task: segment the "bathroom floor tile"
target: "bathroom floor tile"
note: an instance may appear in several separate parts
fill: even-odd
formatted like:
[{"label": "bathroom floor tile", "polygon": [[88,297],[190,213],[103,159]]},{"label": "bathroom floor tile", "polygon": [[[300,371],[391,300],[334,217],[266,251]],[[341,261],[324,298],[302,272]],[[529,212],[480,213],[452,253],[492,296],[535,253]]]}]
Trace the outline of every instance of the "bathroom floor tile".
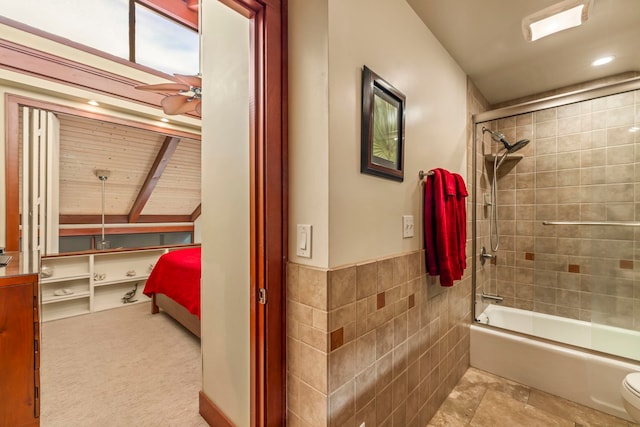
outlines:
[{"label": "bathroom floor tile", "polygon": [[553,395],[523,385],[474,368],[469,368],[456,386],[429,422],[427,427],[589,427],[640,427],[640,426]]},{"label": "bathroom floor tile", "polygon": [[487,391],[470,423],[470,427],[502,427],[525,426],[566,427],[574,427],[574,422],[568,420],[514,399],[502,392],[491,390]]},{"label": "bathroom floor tile", "polygon": [[599,427],[603,426],[612,427],[628,427],[629,423],[627,421],[611,415],[603,413],[568,400],[538,390],[532,389],[528,403],[547,412],[572,420],[576,423],[583,427]]}]

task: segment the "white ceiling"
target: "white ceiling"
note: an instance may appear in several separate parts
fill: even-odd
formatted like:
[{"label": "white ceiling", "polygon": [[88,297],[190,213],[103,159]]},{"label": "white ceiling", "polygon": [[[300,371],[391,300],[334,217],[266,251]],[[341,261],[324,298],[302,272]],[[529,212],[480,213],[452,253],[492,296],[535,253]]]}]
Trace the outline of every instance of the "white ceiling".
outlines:
[{"label": "white ceiling", "polygon": [[[558,33],[533,42],[525,41],[521,28],[522,18],[561,0],[406,0],[468,75],[491,105],[554,89],[624,72],[640,71],[640,0],[594,0],[589,19],[584,25]],[[599,67],[591,67],[591,63],[595,58],[613,54],[616,58],[612,63]]]}]

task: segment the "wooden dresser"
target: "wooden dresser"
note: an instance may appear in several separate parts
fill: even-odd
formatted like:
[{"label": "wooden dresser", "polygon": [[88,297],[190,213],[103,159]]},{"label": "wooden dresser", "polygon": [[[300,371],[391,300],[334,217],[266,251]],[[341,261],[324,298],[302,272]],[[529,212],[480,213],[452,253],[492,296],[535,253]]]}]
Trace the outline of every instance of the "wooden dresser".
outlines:
[{"label": "wooden dresser", "polygon": [[33,267],[33,261],[21,259],[20,253],[7,253],[13,257],[7,267],[0,267],[0,427],[39,426],[39,367],[40,363],[39,350],[40,330],[39,326],[38,269]]}]

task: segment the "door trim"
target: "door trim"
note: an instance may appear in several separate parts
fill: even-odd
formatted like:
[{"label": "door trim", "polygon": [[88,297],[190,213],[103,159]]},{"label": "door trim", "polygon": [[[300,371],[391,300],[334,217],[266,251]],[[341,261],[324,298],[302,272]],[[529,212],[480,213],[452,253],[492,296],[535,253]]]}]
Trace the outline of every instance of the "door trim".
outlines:
[{"label": "door trim", "polygon": [[[286,317],[285,273],[287,258],[287,211],[288,207],[287,174],[287,7],[287,0],[218,0],[250,20],[250,92],[253,99],[250,117],[251,163],[251,214],[251,235],[250,344],[250,395],[251,427],[283,426],[286,422],[286,349],[284,336]],[[226,415],[201,392],[200,413],[212,426],[225,425]],[[258,303],[258,292],[260,288],[266,289],[268,297],[265,305]]]}]

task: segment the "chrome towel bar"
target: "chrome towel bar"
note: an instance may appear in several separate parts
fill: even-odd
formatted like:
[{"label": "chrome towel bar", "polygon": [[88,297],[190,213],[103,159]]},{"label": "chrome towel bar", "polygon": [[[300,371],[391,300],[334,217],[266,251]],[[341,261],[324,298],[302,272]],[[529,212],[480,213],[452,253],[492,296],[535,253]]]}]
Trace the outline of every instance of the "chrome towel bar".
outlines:
[{"label": "chrome towel bar", "polygon": [[636,227],[640,227],[640,222],[626,222],[604,221],[543,221],[542,224],[545,225],[577,225],[600,226],[613,226]]},{"label": "chrome towel bar", "polygon": [[420,180],[424,179],[427,176],[435,174],[430,170],[426,172],[422,170],[420,170],[418,175]]}]

